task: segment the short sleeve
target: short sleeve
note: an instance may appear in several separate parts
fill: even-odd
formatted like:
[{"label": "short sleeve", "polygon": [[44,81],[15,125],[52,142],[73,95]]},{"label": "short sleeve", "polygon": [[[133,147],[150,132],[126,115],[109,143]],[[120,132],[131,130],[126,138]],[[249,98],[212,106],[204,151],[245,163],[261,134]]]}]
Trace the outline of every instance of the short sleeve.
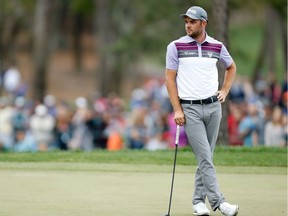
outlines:
[{"label": "short sleeve", "polygon": [[174,42],[172,42],[167,46],[166,59],[166,69],[177,70],[178,70],[178,63],[179,65],[178,54],[177,49]]},{"label": "short sleeve", "polygon": [[228,68],[233,62],[233,60],[227,49],[223,44],[222,47],[220,55],[220,61],[224,64],[225,68]]}]

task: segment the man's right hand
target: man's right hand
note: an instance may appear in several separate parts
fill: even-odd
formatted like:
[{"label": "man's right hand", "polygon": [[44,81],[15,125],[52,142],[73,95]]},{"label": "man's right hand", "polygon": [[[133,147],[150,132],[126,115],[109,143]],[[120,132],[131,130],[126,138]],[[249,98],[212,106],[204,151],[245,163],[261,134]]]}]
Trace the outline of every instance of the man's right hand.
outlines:
[{"label": "man's right hand", "polygon": [[185,124],[185,118],[184,114],[182,110],[178,110],[180,111],[175,111],[174,115],[174,119],[176,123],[176,124],[181,126]]}]

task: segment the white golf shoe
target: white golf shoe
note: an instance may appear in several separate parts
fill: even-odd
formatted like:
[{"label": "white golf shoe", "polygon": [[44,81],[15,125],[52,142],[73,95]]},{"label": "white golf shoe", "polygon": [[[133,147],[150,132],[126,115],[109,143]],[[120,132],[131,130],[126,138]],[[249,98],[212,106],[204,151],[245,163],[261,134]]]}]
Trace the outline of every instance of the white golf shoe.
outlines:
[{"label": "white golf shoe", "polygon": [[224,203],[220,204],[219,209],[222,214],[226,216],[236,216],[238,213],[239,209],[238,205],[232,205],[226,202],[222,202]]},{"label": "white golf shoe", "polygon": [[209,216],[210,214],[210,212],[205,203],[201,202],[195,205],[193,205],[193,209],[194,215],[203,216]]}]

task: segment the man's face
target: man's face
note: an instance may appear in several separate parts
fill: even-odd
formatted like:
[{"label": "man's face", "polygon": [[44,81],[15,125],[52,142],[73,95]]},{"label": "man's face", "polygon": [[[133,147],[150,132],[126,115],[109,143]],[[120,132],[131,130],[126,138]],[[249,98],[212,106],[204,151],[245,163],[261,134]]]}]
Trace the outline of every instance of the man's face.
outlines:
[{"label": "man's face", "polygon": [[192,37],[192,38],[196,39],[201,35],[202,35],[205,30],[206,22],[201,20],[194,19],[188,18],[190,17],[185,17],[185,28],[187,35]]}]

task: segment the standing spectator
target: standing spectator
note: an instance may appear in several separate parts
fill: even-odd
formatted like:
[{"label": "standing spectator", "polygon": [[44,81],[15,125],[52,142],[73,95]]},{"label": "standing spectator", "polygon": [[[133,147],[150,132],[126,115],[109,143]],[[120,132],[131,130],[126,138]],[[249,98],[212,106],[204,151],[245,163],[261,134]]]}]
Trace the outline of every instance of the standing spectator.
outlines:
[{"label": "standing spectator", "polygon": [[282,146],[284,141],[283,139],[284,133],[284,128],[282,124],[282,112],[280,107],[277,106],[273,108],[272,119],[266,123],[265,128],[265,133],[264,131],[265,137],[265,146]]},{"label": "standing spectator", "polygon": [[3,76],[3,84],[4,88],[9,95],[10,96],[11,96],[13,100],[15,96],[16,97],[18,93],[18,89],[21,83],[21,76],[19,70],[14,67],[12,67],[6,71]]},{"label": "standing spectator", "polygon": [[242,118],[242,114],[238,104],[234,103],[230,103],[229,106],[230,113],[229,113],[227,121],[228,125],[228,134],[229,144],[235,146],[243,145],[243,142],[239,134],[239,124]]},{"label": "standing spectator", "polygon": [[48,110],[46,106],[42,104],[38,104],[35,109],[35,113],[31,116],[30,121],[30,129],[33,137],[35,138],[38,148],[39,151],[47,151],[50,146],[51,145],[54,138],[53,135],[53,129],[55,125],[55,121],[53,117],[48,113]]}]

